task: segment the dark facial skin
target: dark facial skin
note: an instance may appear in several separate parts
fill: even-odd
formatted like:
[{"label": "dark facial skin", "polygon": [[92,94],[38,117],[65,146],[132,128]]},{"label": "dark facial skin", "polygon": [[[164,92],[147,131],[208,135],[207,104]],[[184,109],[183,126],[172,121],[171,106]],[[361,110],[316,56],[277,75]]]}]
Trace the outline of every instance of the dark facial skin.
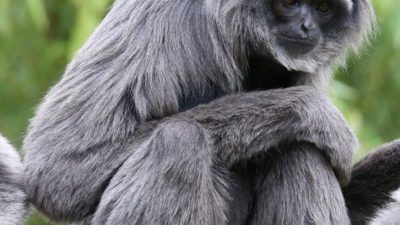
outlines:
[{"label": "dark facial skin", "polygon": [[294,56],[307,54],[313,50],[321,42],[323,26],[329,23],[334,16],[334,7],[327,0],[275,0],[272,7],[276,17],[276,27],[275,34],[278,40],[278,44],[290,54]]}]

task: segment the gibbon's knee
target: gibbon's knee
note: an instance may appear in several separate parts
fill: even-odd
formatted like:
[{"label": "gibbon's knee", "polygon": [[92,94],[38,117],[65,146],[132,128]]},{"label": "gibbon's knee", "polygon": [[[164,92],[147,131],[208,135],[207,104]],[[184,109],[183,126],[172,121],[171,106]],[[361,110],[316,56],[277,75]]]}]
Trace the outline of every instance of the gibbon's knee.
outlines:
[{"label": "gibbon's knee", "polygon": [[[156,153],[164,156],[165,157],[171,156],[175,156],[181,160],[196,161],[209,161],[211,164],[211,153],[210,149],[212,144],[211,140],[206,130],[201,127],[197,122],[175,121],[170,122],[166,122],[160,125],[158,129],[155,130],[151,142],[154,145]],[[205,150],[203,151],[198,151],[198,148]]]},{"label": "gibbon's knee", "polygon": [[212,154],[212,142],[206,131],[200,125],[195,122],[176,121],[162,123],[155,131],[148,145],[147,150],[150,155],[149,162],[153,164],[165,173],[165,182],[177,182],[176,185],[182,185],[199,182],[199,180],[204,179],[206,175],[211,169],[213,161]]},{"label": "gibbon's knee", "polygon": [[194,122],[173,122],[162,123],[145,142],[132,155],[121,167],[112,179],[101,200],[92,222],[93,225],[121,224],[178,225],[182,224],[195,225],[218,225],[226,223],[226,192],[225,176],[222,169],[213,167],[213,159],[211,153],[211,142],[205,130]]}]

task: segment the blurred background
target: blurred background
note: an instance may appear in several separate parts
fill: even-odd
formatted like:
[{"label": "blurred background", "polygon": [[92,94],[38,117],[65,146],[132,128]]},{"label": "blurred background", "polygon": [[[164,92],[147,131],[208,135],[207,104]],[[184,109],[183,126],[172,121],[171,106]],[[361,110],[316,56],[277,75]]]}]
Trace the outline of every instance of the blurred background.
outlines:
[{"label": "blurred background", "polygon": [[[16,147],[20,148],[26,127],[37,105],[51,86],[60,78],[66,65],[75,52],[95,28],[107,11],[112,0],[0,0],[0,131],[13,142]],[[361,57],[352,57],[349,61],[349,67],[338,71],[331,91],[331,95],[336,104],[345,115],[360,140],[361,148],[357,155],[357,159],[366,154],[368,150],[386,142],[400,137],[400,14],[398,8],[399,0],[373,0],[379,19],[380,31],[372,45],[365,52]],[[33,214],[25,225],[45,225],[52,224],[37,214]]]}]

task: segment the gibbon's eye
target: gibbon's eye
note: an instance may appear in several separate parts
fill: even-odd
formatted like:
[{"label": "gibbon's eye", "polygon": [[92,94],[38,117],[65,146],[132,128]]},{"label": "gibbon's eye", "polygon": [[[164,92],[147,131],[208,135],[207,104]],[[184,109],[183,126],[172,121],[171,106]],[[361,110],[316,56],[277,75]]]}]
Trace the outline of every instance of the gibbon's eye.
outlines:
[{"label": "gibbon's eye", "polygon": [[287,5],[299,5],[300,4],[299,0],[282,0],[283,3]]},{"label": "gibbon's eye", "polygon": [[317,6],[317,10],[322,13],[326,13],[329,12],[330,8],[329,4],[327,2],[323,1],[324,2],[320,2]]}]

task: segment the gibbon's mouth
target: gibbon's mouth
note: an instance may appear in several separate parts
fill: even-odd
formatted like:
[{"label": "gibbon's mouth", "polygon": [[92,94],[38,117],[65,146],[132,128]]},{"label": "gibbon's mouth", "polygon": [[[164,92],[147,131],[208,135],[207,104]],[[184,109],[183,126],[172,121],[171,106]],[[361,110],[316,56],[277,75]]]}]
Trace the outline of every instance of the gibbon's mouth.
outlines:
[{"label": "gibbon's mouth", "polygon": [[283,49],[288,53],[293,56],[298,56],[305,55],[313,51],[317,46],[319,42],[320,41],[316,38],[304,38],[285,36],[286,35],[282,35],[278,38],[278,42],[280,46],[284,46]]},{"label": "gibbon's mouth", "polygon": [[285,88],[300,85],[299,80],[307,74],[301,71],[297,71],[289,70],[271,57],[265,56],[260,56],[254,55],[249,58],[249,66],[247,75],[245,79],[244,86],[245,91],[266,90],[281,88]]},{"label": "gibbon's mouth", "polygon": [[293,37],[285,35],[281,35],[280,37],[279,35],[279,39],[287,41],[299,43],[307,45],[314,45],[316,41],[312,39],[308,38],[305,38]]}]

